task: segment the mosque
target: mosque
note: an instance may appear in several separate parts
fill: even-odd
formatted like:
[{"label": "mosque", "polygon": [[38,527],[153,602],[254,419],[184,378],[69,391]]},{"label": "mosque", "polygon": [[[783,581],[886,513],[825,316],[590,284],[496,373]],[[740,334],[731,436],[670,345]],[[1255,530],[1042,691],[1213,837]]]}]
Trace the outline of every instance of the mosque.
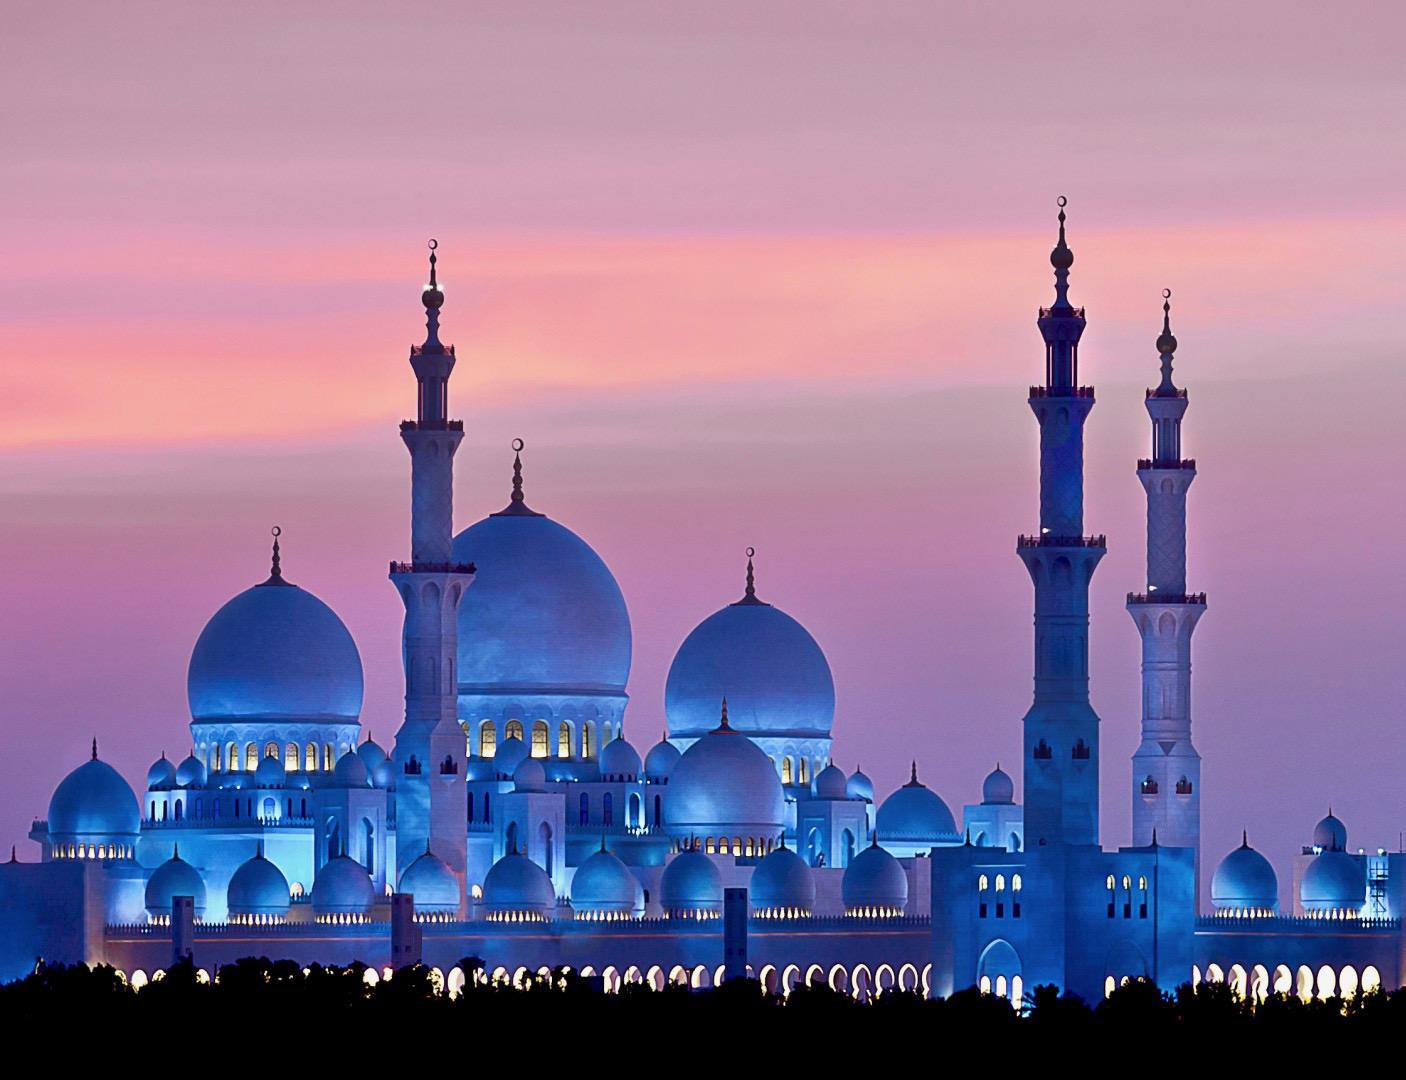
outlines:
[{"label": "mosque", "polygon": [[1191,637],[1208,604],[1186,581],[1186,497],[1197,471],[1180,446],[1188,393],[1174,383],[1170,301],[1163,302],[1159,383],[1147,392],[1152,455],[1136,464],[1147,499],[1147,576],[1126,604],[1142,643],[1142,738],[1124,782],[1133,810],[1132,844],[1107,850],[1100,839],[1100,723],[1088,700],[1089,584],[1106,544],[1083,525],[1083,429],[1096,400],[1077,370],[1085,313],[1068,299],[1072,262],[1061,198],[1053,304],[1037,315],[1045,350],[1043,377],[1027,397],[1040,429],[1040,527],[1015,543],[1034,586],[1034,700],[1023,721],[1023,792],[998,766],[958,818],[919,775],[880,799],[868,777],[830,762],[835,686],[821,644],[757,585],[750,553],[743,591],[700,622],[677,649],[665,683],[666,738],[642,752],[626,735],[632,645],[629,609],[609,568],[582,538],[527,502],[519,453],[506,506],[456,534],[452,515],[453,461],[465,431],[448,409],[455,348],[441,342],[435,243],[423,298],[428,334],[408,357],[416,380],[416,417],[399,425],[411,462],[411,550],[388,573],[404,604],[405,718],[389,748],[362,735],[362,659],[344,623],[282,564],[276,528],[268,577],[218,607],[193,646],[188,673],[191,754],[178,763],[159,756],[137,791],[91,747],[91,757],[62,779],[31,833],[39,858],[0,864],[0,979],[21,977],[39,961],[110,963],[139,986],[181,956],[205,974],[246,955],[368,965],[368,980],[421,960],[454,992],[470,977],[515,979],[565,964],[614,991],[627,981],[705,986],[745,973],[780,992],[814,980],[862,997],[898,987],[941,996],[972,986],[1019,1001],[1026,989],[1049,982],[1094,999],[1129,979],[1230,981],[1247,997],[1277,991],[1319,996],[1402,985],[1406,854],[1350,852],[1345,826],[1329,813],[1292,863],[1294,911],[1280,911],[1277,871],[1247,841],[1218,861],[1209,885],[1213,911],[1200,914],[1200,758],[1191,741]]}]

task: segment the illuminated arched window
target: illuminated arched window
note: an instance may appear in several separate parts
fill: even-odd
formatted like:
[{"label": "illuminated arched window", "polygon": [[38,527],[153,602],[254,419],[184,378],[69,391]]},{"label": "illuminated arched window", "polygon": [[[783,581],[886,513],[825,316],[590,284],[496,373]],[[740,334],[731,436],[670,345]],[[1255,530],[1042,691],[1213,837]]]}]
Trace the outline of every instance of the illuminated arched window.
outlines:
[{"label": "illuminated arched window", "polygon": [[734,837],[732,852],[734,855],[741,856],[743,853],[742,839],[739,837]]},{"label": "illuminated arched window", "polygon": [[582,725],[581,734],[581,755],[583,759],[589,758],[595,753],[595,743],[594,734],[595,726],[593,721],[587,721]]},{"label": "illuminated arched window", "polygon": [[979,875],[978,884],[979,892],[984,892],[988,890],[989,886],[989,879],[985,874]]},{"label": "illuminated arched window", "polygon": [[533,723],[532,732],[531,756],[535,758],[547,758],[549,754],[549,731],[547,723],[539,720]]},{"label": "illuminated arched window", "polygon": [[484,758],[492,758],[496,752],[496,729],[492,720],[484,719],[479,726],[479,740],[478,754]]},{"label": "illuminated arched window", "polygon": [[294,743],[288,743],[285,749],[285,759],[284,764],[286,772],[295,772],[299,770],[300,758],[299,747]]},{"label": "illuminated arched window", "polygon": [[317,771],[317,750],[316,745],[312,743],[307,743],[304,749],[304,770],[310,772]]},{"label": "illuminated arched window", "polygon": [[729,854],[729,839],[725,836],[718,839],[718,854]]},{"label": "illuminated arched window", "polygon": [[251,742],[246,745],[244,754],[245,760],[244,768],[248,771],[252,772],[258,767],[257,745]]},{"label": "illuminated arched window", "polygon": [[515,738],[521,741],[525,741],[523,727],[521,721],[516,719],[508,720],[504,730],[505,736],[505,740]]},{"label": "illuminated arched window", "polygon": [[240,771],[239,753],[237,744],[231,743],[227,746],[226,756],[227,766],[230,771]]},{"label": "illuminated arched window", "polygon": [[1122,880],[1122,885],[1123,889],[1127,890],[1131,888],[1131,880],[1129,876],[1125,875]]},{"label": "illuminated arched window", "polygon": [[222,771],[222,753],[220,745],[216,744],[210,748],[209,769],[216,772]]},{"label": "illuminated arched window", "polygon": [[614,739],[614,730],[613,725],[609,720],[603,724],[602,733],[601,745],[607,745]]},{"label": "illuminated arched window", "polygon": [[807,758],[801,757],[798,760],[798,783],[805,784],[809,782],[809,764]]},{"label": "illuminated arched window", "polygon": [[782,757],[781,770],[781,781],[784,785],[788,785],[792,784],[793,780],[792,759],[788,756]]},{"label": "illuminated arched window", "polygon": [[1004,875],[998,874],[995,880],[995,888],[997,892],[1001,892],[1005,890],[1006,883]]},{"label": "illuminated arched window", "polygon": [[706,838],[705,845],[705,853],[710,854],[716,853],[716,847],[714,838],[710,836],[711,837]]},{"label": "illuminated arched window", "polygon": [[322,770],[328,772],[332,772],[334,767],[333,754],[333,749],[330,743],[323,744],[323,759]]},{"label": "illuminated arched window", "polygon": [[263,749],[263,757],[278,759],[281,755],[281,749],[277,743],[268,742]]},{"label": "illuminated arched window", "polygon": [[572,753],[572,734],[571,729],[567,722],[563,721],[559,723],[557,743],[557,757],[562,758],[570,758]]},{"label": "illuminated arched window", "polygon": [[1022,889],[1022,880],[1020,874],[1014,874],[1012,880],[1012,887],[1013,891],[1018,892]]}]

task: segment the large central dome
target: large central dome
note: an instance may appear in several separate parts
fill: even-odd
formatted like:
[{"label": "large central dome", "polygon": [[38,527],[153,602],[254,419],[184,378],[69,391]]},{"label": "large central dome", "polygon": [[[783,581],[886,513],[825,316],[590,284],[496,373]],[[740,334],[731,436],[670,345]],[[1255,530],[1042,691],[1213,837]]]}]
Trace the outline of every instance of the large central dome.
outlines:
[{"label": "large central dome", "polygon": [[817,642],[799,622],[780,610],[756,598],[749,565],[747,590],[743,599],[709,616],[688,635],[672,662],[666,682],[665,706],[671,738],[697,738],[716,727],[719,700],[728,698],[732,729],[753,736],[786,736],[803,739],[829,739],[834,716],[835,690],[829,665]]},{"label": "large central dome", "polygon": [[459,608],[459,694],[623,694],[630,673],[632,635],[623,594],[605,563],[579,536],[550,518],[527,509],[519,487],[507,509],[484,519],[454,537],[452,554],[455,561],[474,563],[478,571]]}]

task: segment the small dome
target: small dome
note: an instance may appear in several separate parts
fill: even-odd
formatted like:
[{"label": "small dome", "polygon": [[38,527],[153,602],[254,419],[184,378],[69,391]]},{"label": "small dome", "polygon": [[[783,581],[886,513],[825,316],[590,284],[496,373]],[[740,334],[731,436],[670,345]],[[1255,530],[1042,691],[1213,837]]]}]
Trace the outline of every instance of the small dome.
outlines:
[{"label": "small dome", "polygon": [[370,875],[360,863],[345,855],[339,855],[326,863],[316,874],[311,897],[313,909],[316,916],[335,916],[346,915],[360,918],[369,915],[375,901],[375,891]]},{"label": "small dome", "polygon": [[709,857],[697,849],[690,849],[679,853],[666,866],[661,877],[659,887],[661,904],[667,916],[678,918],[715,918],[720,914],[723,900],[723,885],[721,875],[717,867]]},{"label": "small dome", "polygon": [[348,751],[339,758],[334,768],[331,787],[362,788],[369,786],[369,774],[366,766],[355,752]]},{"label": "small dome", "polygon": [[140,830],[141,815],[140,806],[132,789],[116,770],[96,757],[96,747],[93,758],[73,771],[60,782],[51,798],[48,811],[48,828],[51,839],[71,840],[80,838],[96,842],[114,837],[135,839]]},{"label": "small dome", "polygon": [[285,785],[287,778],[287,774],[283,764],[277,757],[267,756],[260,759],[255,771],[253,780],[255,787],[281,787]]},{"label": "small dome", "polygon": [[1328,850],[1313,858],[1306,869],[1300,884],[1300,902],[1305,911],[1312,913],[1330,911],[1360,911],[1365,904],[1366,892],[1366,879],[1364,867],[1358,859],[1341,850]]},{"label": "small dome", "polygon": [[524,917],[531,921],[551,920],[555,905],[555,892],[551,879],[543,869],[527,856],[518,852],[509,852],[492,865],[485,877],[483,885],[483,906],[492,921],[515,921],[515,917]]},{"label": "small dome", "polygon": [[649,750],[644,763],[644,770],[648,779],[654,782],[664,781],[670,778],[673,768],[681,756],[680,751],[672,744],[666,740],[662,740]]},{"label": "small dome", "polygon": [[624,863],[613,853],[601,849],[591,855],[575,870],[570,889],[570,903],[578,917],[602,916],[637,917],[644,911],[643,891],[639,881]]},{"label": "small dome", "polygon": [[613,740],[602,749],[599,756],[599,769],[603,779],[633,781],[638,779],[641,772],[641,760],[637,752],[629,742],[621,736]]},{"label": "small dome", "polygon": [[370,773],[374,774],[377,767],[387,760],[388,756],[385,750],[377,743],[369,737],[358,746],[356,751]]},{"label": "small dome", "polygon": [[1010,805],[1014,803],[1014,783],[1011,777],[1001,769],[999,765],[986,778],[983,783],[983,792],[982,803],[990,805]]},{"label": "small dome", "polygon": [[415,912],[420,913],[454,914],[458,912],[461,894],[459,883],[454,873],[443,860],[434,855],[428,849],[405,869],[400,879],[399,892],[413,895]]},{"label": "small dome", "polygon": [[888,852],[877,846],[870,846],[857,854],[845,870],[842,879],[842,896],[846,913],[854,915],[899,915],[906,906],[908,894],[907,876],[899,862]]},{"label": "small dome", "polygon": [[205,785],[207,778],[207,772],[205,764],[191,753],[181,762],[177,769],[177,784],[182,787],[201,787]]},{"label": "small dome", "polygon": [[220,608],[203,629],[191,656],[187,682],[190,711],[196,722],[287,721],[354,723],[362,709],[363,677],[359,653],[345,625],[329,607],[312,594],[274,575],[265,583],[243,591]]},{"label": "small dome", "polygon": [[379,789],[386,790],[393,788],[395,779],[394,766],[392,760],[388,759],[376,766],[372,776],[374,786]]},{"label": "small dome", "polygon": [[512,735],[497,744],[493,761],[495,771],[499,776],[511,777],[519,764],[529,756],[527,747],[522,739]]},{"label": "small dome", "polygon": [[[754,870],[749,885],[749,895],[754,911],[782,916],[809,915],[814,911],[816,891],[811,869],[800,855],[782,845],[760,860]],[[836,769],[839,773],[843,783],[843,772]]]},{"label": "small dome", "polygon": [[206,887],[198,871],[179,857],[178,850],[173,850],[173,856],[154,870],[148,882],[145,892],[145,907],[148,915],[155,918],[171,916],[173,898],[180,896],[191,896],[194,900],[194,913],[197,918],[203,918],[206,908]]},{"label": "small dome", "polygon": [[227,892],[229,915],[236,919],[265,919],[280,920],[287,915],[290,905],[290,889],[286,878],[275,864],[263,857],[261,844],[255,856],[239,866],[230,880]]},{"label": "small dome", "polygon": [[545,790],[546,780],[546,773],[543,765],[539,760],[528,757],[519,763],[513,773],[513,781],[517,792],[541,792]]},{"label": "small dome", "polygon": [[177,783],[177,771],[175,765],[166,758],[163,752],[160,758],[149,767],[147,775],[147,789],[157,789],[171,787]]},{"label": "small dome", "polygon": [[672,737],[700,737],[715,726],[718,700],[726,693],[733,706],[733,726],[745,735],[829,739],[836,705],[833,677],[822,649],[802,624],[781,610],[757,599],[749,585],[747,596],[707,617],[684,640],[673,659],[666,679],[665,710]]},{"label": "small dome", "polygon": [[832,800],[844,800],[849,798],[848,784],[847,779],[843,771],[832,763],[818,773],[815,778],[814,785],[815,797],[819,799]]},{"label": "small dome", "polygon": [[780,833],[784,820],[784,794],[773,762],[750,738],[728,727],[725,704],[721,724],[701,737],[683,753],[673,770],[664,800],[664,818],[670,834],[679,837],[741,836],[751,838],[774,837]]},{"label": "small dome", "polygon": [[1327,816],[1320,820],[1315,827],[1313,835],[1313,845],[1326,851],[1345,851],[1347,844],[1347,834],[1345,824],[1331,813],[1331,809]]},{"label": "small dome", "polygon": [[849,776],[847,783],[847,792],[850,798],[862,799],[873,803],[875,790],[872,780],[860,770],[856,769],[854,773]]},{"label": "small dome", "polygon": [[1261,853],[1249,846],[1246,838],[1241,846],[1227,854],[1216,868],[1211,883],[1211,900],[1215,909],[1232,911],[1246,909],[1256,912],[1278,912],[1278,887],[1277,876],[1271,864]]},{"label": "small dome", "polygon": [[876,816],[875,830],[880,843],[888,840],[918,843],[934,843],[961,839],[951,811],[940,797],[919,782],[914,764],[911,781],[887,797],[880,806]]}]

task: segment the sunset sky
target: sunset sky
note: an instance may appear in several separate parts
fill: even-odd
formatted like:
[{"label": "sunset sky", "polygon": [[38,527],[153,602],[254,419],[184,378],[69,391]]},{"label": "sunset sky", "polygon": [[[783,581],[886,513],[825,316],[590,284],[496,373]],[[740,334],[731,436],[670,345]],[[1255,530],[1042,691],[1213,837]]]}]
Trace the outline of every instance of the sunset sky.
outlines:
[{"label": "sunset sky", "polygon": [[997,759],[1019,779],[1020,728],[1031,690],[1031,588],[1013,544],[1036,524],[1037,430],[1024,398],[1044,368],[1035,310],[1051,300],[1055,197],[1068,195],[1073,301],[1088,308],[1081,376],[1099,389],[1087,431],[1086,530],[1109,535],[1093,589],[1093,700],[1102,717],[1103,843],[1127,843],[1140,644],[1122,597],[1143,585],[1143,496],[1133,468],[1150,443],[1142,389],[1156,378],[1161,289],[1172,287],[1178,380],[1191,389],[1183,446],[1201,470],[1190,496],[1190,586],[1210,593],[1195,643],[1194,739],[1202,755],[1207,867],[1247,831],[1281,874],[1329,805],[1348,823],[1350,848],[1397,847],[1406,824],[1403,633],[1406,442],[1406,82],[1400,71],[1406,12],[1390,5],[797,2],[58,4],[12,0],[0,13],[0,665],[0,838],[36,857],[24,834],[92,738],[136,787],[156,755],[188,752],[185,668],[198,631],[224,600],[267,575],[268,527],[281,524],[286,575],[333,606],[354,632],[367,672],[364,725],[388,746],[401,719],[400,606],[384,568],[408,551],[408,458],[396,430],[415,402],[406,346],[422,337],[425,239],[438,237],[446,338],[459,348],[450,411],[466,421],[456,489],[459,528],[507,503],[513,437],[523,437],[528,500],[591,542],[620,580],[636,631],[627,732],[642,750],[660,737],[668,660],[694,624],[741,593],[746,546],[757,547],[758,593],[804,622],[827,652],[837,683],[836,760],[892,789],[910,761],[959,815]]}]

